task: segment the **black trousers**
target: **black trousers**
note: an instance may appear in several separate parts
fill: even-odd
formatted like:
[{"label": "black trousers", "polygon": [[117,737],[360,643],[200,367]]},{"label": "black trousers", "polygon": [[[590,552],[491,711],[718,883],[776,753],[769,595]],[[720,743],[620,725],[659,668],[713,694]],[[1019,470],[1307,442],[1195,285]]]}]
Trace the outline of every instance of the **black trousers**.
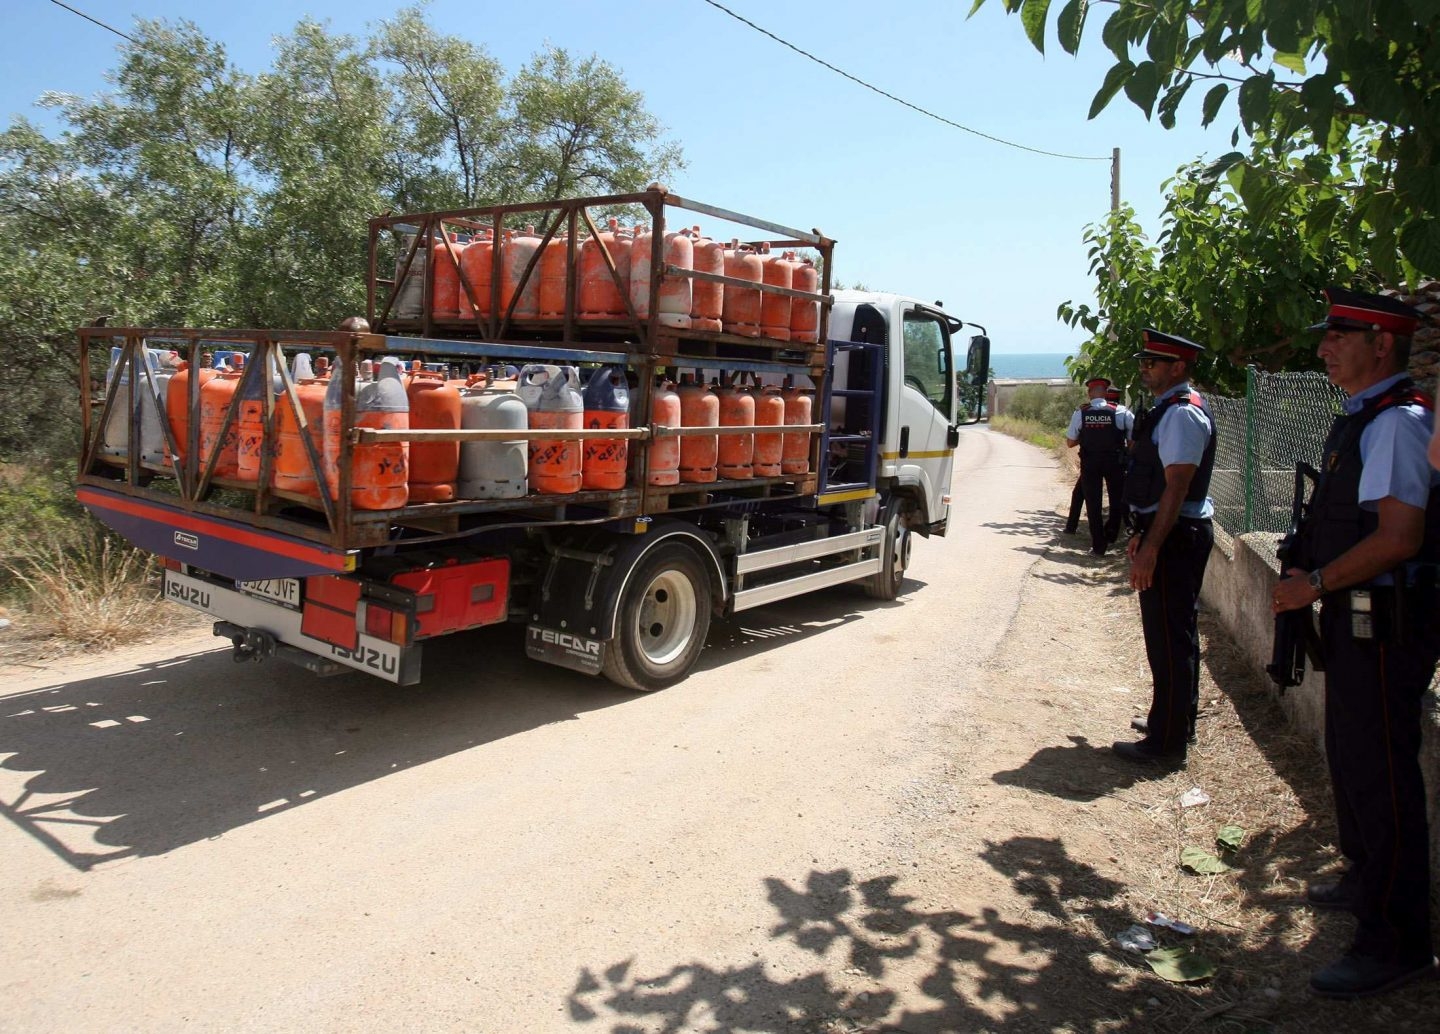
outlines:
[{"label": "black trousers", "polygon": [[[1118,459],[1112,456],[1083,457],[1080,478],[1093,550],[1102,551],[1118,534],[1123,513],[1121,486],[1122,469]],[[1108,492],[1110,504],[1109,520],[1105,519],[1102,506],[1102,490]]]},{"label": "black trousers", "polygon": [[[1213,543],[1213,527],[1210,520],[1180,517],[1160,547],[1151,587],[1139,593],[1142,624],[1153,688],[1146,745],[1164,753],[1183,755],[1194,727],[1198,708],[1199,665],[1198,602],[1204,574]],[[1139,518],[1140,527],[1147,528],[1153,513]]]},{"label": "black trousers", "polygon": [[1348,593],[1340,592],[1323,604],[1320,620],[1321,648],[1326,668],[1325,745],[1336,804],[1341,851],[1350,864],[1344,882],[1357,901],[1355,951],[1391,962],[1420,964],[1431,958],[1429,852],[1425,790],[1418,757],[1421,741],[1421,700],[1435,671],[1440,649],[1433,604],[1412,608],[1403,646],[1351,637]]}]

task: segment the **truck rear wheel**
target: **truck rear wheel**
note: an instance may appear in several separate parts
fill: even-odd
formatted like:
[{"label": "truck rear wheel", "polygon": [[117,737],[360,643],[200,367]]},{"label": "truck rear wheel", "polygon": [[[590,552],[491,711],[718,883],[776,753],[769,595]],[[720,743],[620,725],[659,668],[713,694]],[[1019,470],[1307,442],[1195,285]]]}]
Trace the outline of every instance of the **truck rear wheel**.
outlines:
[{"label": "truck rear wheel", "polygon": [[885,536],[881,546],[883,565],[881,570],[862,583],[866,594],[873,598],[890,601],[898,597],[910,559],[911,533],[905,522],[906,511],[909,505],[905,500],[893,499],[886,503],[881,515],[881,521],[885,529]]},{"label": "truck rear wheel", "polygon": [[694,550],[676,541],[658,546],[641,558],[624,590],[617,617],[617,633],[607,649],[602,671],[609,680],[633,690],[654,691],[676,683],[688,674],[705,643],[711,617],[711,589],[708,569]]}]

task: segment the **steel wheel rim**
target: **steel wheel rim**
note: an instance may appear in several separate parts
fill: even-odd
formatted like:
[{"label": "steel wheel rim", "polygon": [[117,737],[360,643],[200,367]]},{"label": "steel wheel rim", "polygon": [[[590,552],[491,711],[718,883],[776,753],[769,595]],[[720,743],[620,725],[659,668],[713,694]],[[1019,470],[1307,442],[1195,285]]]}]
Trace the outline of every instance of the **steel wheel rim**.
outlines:
[{"label": "steel wheel rim", "polygon": [[693,633],[698,612],[698,603],[694,585],[682,572],[666,570],[653,578],[647,587],[637,615],[636,640],[639,649],[648,663],[655,666],[663,666],[679,658],[687,649]]},{"label": "steel wheel rim", "polygon": [[908,528],[898,524],[898,517],[893,542],[892,569],[897,582],[901,579],[909,564],[911,542]]}]

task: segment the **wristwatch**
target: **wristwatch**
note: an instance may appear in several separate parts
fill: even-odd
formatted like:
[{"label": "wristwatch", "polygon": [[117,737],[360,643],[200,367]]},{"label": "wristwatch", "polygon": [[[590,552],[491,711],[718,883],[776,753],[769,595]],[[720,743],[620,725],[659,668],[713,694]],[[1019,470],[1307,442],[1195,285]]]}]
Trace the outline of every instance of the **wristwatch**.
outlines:
[{"label": "wristwatch", "polygon": [[1318,568],[1309,573],[1308,578],[1308,583],[1318,594],[1323,596],[1326,591],[1322,575],[1322,570]]}]

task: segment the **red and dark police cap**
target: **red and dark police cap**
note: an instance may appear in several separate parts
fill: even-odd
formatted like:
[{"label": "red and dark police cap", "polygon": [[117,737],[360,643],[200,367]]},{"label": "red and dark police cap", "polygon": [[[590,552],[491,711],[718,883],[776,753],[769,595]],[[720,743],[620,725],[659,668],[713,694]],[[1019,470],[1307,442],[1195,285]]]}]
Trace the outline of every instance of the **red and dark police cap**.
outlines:
[{"label": "red and dark police cap", "polygon": [[1142,350],[1134,354],[1133,359],[1156,358],[1193,362],[1199,354],[1205,351],[1202,345],[1184,338],[1163,333],[1153,328],[1145,328],[1143,332],[1143,341]]},{"label": "red and dark police cap", "polygon": [[1109,379],[1102,376],[1097,376],[1086,379],[1084,386],[1088,389],[1096,387],[1109,388],[1112,383]]},{"label": "red and dark police cap", "polygon": [[1393,297],[1350,290],[1333,285],[1323,291],[1329,306],[1326,319],[1307,328],[1312,331],[1328,330],[1353,331],[1388,331],[1398,335],[1409,336],[1414,333],[1420,318],[1419,311]]},{"label": "red and dark police cap", "polygon": [[1105,398],[1114,404],[1119,402],[1122,394],[1120,389],[1112,386],[1105,391]]}]

